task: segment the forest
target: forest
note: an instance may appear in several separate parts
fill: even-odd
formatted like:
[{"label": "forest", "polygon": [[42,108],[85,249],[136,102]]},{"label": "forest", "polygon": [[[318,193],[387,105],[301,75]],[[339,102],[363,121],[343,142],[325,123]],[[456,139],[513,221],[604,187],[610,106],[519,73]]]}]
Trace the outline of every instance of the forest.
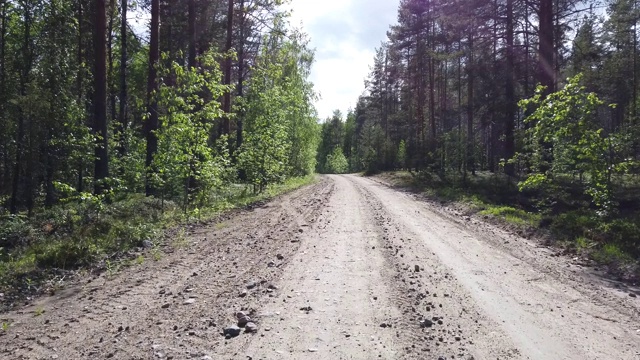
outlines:
[{"label": "forest", "polygon": [[580,1],[576,0],[450,0],[444,1],[402,0],[398,10],[398,23],[389,28],[386,39],[377,49],[362,95],[345,115],[338,110],[322,124],[321,142],[318,152],[318,171],[327,173],[410,171],[409,181],[442,200],[464,200],[480,215],[495,215],[513,224],[548,230],[571,250],[591,252],[604,263],[625,263],[640,256],[640,132],[638,90],[640,65],[638,61],[638,6],[635,0]]},{"label": "forest", "polygon": [[314,170],[319,129],[313,104],[317,97],[308,76],[315,57],[306,34],[290,26],[281,0],[183,0],[177,1],[155,0],[1,0],[0,5],[0,269],[3,279],[48,267],[71,268],[110,259],[154,239],[161,230],[186,219],[204,219],[206,213],[241,204],[308,182]]}]

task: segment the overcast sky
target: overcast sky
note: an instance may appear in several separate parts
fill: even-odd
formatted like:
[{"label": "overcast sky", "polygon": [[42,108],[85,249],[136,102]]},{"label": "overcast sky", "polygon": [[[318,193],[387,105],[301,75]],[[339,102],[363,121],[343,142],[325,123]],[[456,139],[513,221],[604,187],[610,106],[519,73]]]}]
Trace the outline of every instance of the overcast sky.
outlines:
[{"label": "overcast sky", "polygon": [[380,47],[381,42],[386,39],[386,33],[390,25],[396,23],[399,0],[292,0],[293,16],[292,25],[302,25],[302,29],[311,37],[311,46],[316,50],[315,63],[312,70],[311,80],[315,85],[316,91],[320,93],[321,98],[316,105],[319,117],[324,119],[332,114],[334,109],[338,109],[345,113],[350,107],[354,107],[358,97],[364,89],[364,79],[368,75],[370,65],[372,65],[376,47]]}]

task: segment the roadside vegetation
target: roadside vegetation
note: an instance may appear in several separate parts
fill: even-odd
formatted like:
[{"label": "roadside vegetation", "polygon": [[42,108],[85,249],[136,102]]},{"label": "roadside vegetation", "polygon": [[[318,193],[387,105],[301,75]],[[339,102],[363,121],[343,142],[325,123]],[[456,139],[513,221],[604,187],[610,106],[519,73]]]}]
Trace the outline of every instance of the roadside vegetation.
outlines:
[{"label": "roadside vegetation", "polygon": [[[288,13],[279,1],[261,0],[250,3],[233,1],[110,1],[31,0],[27,1],[3,1],[0,7],[0,295],[3,301],[18,292],[31,293],[53,278],[63,278],[70,270],[98,268],[112,272],[128,254],[147,247],[148,254],[131,259],[134,264],[162,256],[156,245],[167,231],[194,221],[205,221],[220,212],[271,197],[313,181],[319,130],[314,104],[316,96],[309,76],[314,57],[306,35],[288,24]],[[132,23],[131,10],[139,17],[150,14],[148,41]]]},{"label": "roadside vegetation", "polygon": [[[0,218],[0,237],[8,245],[0,256],[0,291],[5,301],[23,296],[56,290],[56,282],[78,269],[104,271],[113,274],[123,267],[140,265],[146,261],[158,260],[164,255],[159,246],[166,242],[173,247],[180,248],[186,242],[185,225],[205,223],[224,212],[263,201],[312,183],[316,180],[315,174],[303,177],[295,177],[278,184],[271,184],[259,193],[253,191],[253,187],[245,184],[235,184],[215,192],[213,200],[204,207],[187,211],[171,200],[162,200],[140,195],[130,195],[106,204],[90,199],[57,206],[28,217],[24,215],[6,215]],[[217,223],[216,227],[224,227],[224,223]]]}]

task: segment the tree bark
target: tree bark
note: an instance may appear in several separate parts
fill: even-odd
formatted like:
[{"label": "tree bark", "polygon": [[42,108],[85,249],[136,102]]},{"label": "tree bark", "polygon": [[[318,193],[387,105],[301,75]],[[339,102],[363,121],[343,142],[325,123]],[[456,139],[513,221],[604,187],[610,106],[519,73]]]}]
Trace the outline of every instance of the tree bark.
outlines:
[{"label": "tree bark", "polygon": [[539,17],[539,41],[538,64],[538,80],[540,84],[546,87],[545,94],[549,94],[555,91],[554,86],[555,81],[554,50],[554,34],[553,11],[553,0],[540,0],[540,5],[538,13]]},{"label": "tree bark", "polygon": [[474,111],[474,77],[475,77],[473,60],[474,50],[474,37],[473,32],[476,29],[472,29],[469,33],[469,53],[468,57],[467,74],[468,79],[467,82],[467,149],[467,169],[470,169],[473,175],[475,175],[474,141],[473,125]]},{"label": "tree bark", "polygon": [[127,127],[127,68],[128,54],[127,49],[128,43],[127,39],[128,33],[127,29],[128,25],[127,20],[128,0],[121,0],[121,18],[120,41],[121,52],[120,67],[120,85],[119,106],[118,123],[117,130],[119,135],[118,144],[118,152],[120,156],[124,156],[126,153],[126,146],[124,137],[124,133]]},{"label": "tree bark", "polygon": [[[516,109],[515,89],[514,56],[514,21],[513,17],[514,11],[513,5],[514,0],[507,0],[506,7],[506,82],[505,86],[506,98],[505,131],[505,160],[511,159],[515,154],[515,140],[514,136]],[[515,168],[513,164],[506,163],[505,166],[505,173],[510,176],[515,176]]]},{"label": "tree bark", "polygon": [[[234,4],[234,0],[228,0],[227,24],[226,31],[226,40],[225,51],[228,55],[232,48],[233,30]],[[224,96],[223,106],[223,110],[226,114],[223,119],[220,131],[221,135],[225,135],[230,133],[230,120],[228,115],[231,110],[231,92],[226,92]],[[231,84],[231,80],[232,62],[231,57],[227,56],[225,60],[224,79],[223,83],[227,86]]]},{"label": "tree bark", "polygon": [[[0,9],[1,13],[0,20],[2,23],[0,29],[0,124],[4,126],[6,119],[5,110],[6,112],[6,70],[5,63],[6,35],[7,31],[6,24],[7,0],[3,0]],[[3,133],[1,140],[3,141],[2,155],[3,173],[2,179],[0,182],[0,193],[4,193],[5,189],[9,186],[10,172],[9,147],[9,134]]]},{"label": "tree bark", "polygon": [[196,15],[196,11],[195,0],[189,0],[188,5],[188,30],[189,46],[188,63],[188,67],[192,68],[196,67]]},{"label": "tree bark", "polygon": [[[18,126],[16,134],[16,152],[13,177],[11,198],[10,201],[10,212],[15,215],[18,211],[19,205],[19,191],[20,187],[23,157],[23,153],[26,153],[24,146],[25,136],[25,114],[23,106],[21,104],[18,108]],[[20,85],[19,90],[21,97],[25,97],[27,93],[26,88],[28,83],[32,65],[31,32],[31,9],[24,4],[24,13],[23,42],[21,50],[24,62],[23,67],[20,71]],[[30,182],[28,179],[26,182]]]},{"label": "tree bark", "polygon": [[94,95],[93,108],[94,112],[93,133],[98,137],[96,140],[95,157],[94,193],[100,194],[107,188],[103,181],[108,175],[108,140],[107,111],[107,70],[106,47],[106,32],[107,28],[106,17],[106,0],[95,0],[94,37]]},{"label": "tree bark", "polygon": [[116,93],[115,82],[110,78],[114,72],[113,43],[114,38],[113,35],[115,15],[116,0],[110,0],[109,11],[109,18],[107,32],[107,55],[108,61],[107,84],[109,95],[110,116],[109,119],[114,121],[117,119],[116,104]]},{"label": "tree bark", "polygon": [[[240,0],[240,9],[239,7],[240,15],[240,22],[239,26],[240,32],[238,50],[238,76],[237,95],[239,98],[243,97],[244,91],[244,54],[245,28],[244,30],[245,22],[245,0]],[[240,113],[238,116],[236,134],[236,150],[241,148],[243,141],[243,118],[244,114]]]},{"label": "tree bark", "polygon": [[152,0],[151,7],[150,47],[149,55],[148,84],[148,110],[149,118],[146,124],[146,137],[147,141],[146,150],[146,165],[147,169],[146,186],[146,192],[147,196],[155,195],[155,189],[150,180],[150,176],[153,171],[152,166],[154,156],[157,151],[158,143],[156,132],[159,126],[158,109],[157,101],[154,94],[158,91],[157,72],[157,66],[159,59],[159,0]]}]

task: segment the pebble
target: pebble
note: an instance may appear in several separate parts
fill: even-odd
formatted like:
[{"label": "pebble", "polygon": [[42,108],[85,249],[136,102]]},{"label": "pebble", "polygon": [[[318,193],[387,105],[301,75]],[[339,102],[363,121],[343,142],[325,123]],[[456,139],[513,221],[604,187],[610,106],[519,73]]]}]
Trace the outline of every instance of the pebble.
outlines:
[{"label": "pebble", "polygon": [[257,332],[258,328],[256,324],[252,322],[247,322],[245,326],[245,331],[248,333],[253,333]]},{"label": "pebble", "polygon": [[153,247],[153,243],[149,240],[144,240],[142,244],[143,246],[143,248],[148,249]]},{"label": "pebble", "polygon": [[182,303],[185,305],[187,305],[195,303],[195,299],[194,298],[190,298],[186,300]]},{"label": "pebble", "polygon": [[234,326],[230,326],[224,329],[223,334],[224,332],[225,337],[230,338],[240,335],[241,331],[241,330],[238,326],[232,325]]},{"label": "pebble", "polygon": [[238,326],[243,327],[248,323],[252,321],[251,320],[249,316],[245,313],[243,312],[239,312],[235,314],[238,321]]},{"label": "pebble", "polygon": [[311,352],[316,352],[319,350],[315,348],[309,348],[308,351]]},{"label": "pebble", "polygon": [[162,308],[165,309],[170,307],[170,304],[168,303],[166,303],[162,305]]},{"label": "pebble", "polygon": [[285,257],[281,254],[277,254],[277,256],[276,256],[278,260],[283,260],[284,258]]},{"label": "pebble", "polygon": [[247,296],[247,294],[248,294],[246,290],[243,290],[238,296],[242,298]]},{"label": "pebble", "polygon": [[431,327],[433,326],[433,322],[431,320],[427,319],[424,319],[420,324],[421,327],[423,328],[427,327]]},{"label": "pebble", "polygon": [[634,293],[629,293],[630,298],[631,297],[635,297],[634,298],[638,296]]}]

